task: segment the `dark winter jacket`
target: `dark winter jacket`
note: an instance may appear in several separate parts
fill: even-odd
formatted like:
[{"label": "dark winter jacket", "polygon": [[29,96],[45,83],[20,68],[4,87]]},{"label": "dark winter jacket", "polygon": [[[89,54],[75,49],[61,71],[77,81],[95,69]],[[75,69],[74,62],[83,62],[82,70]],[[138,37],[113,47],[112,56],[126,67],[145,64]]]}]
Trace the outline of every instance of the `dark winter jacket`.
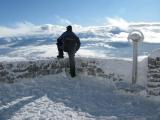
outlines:
[{"label": "dark winter jacket", "polygon": [[[76,36],[75,33],[74,33],[70,31],[67,31],[63,33],[57,40],[57,44],[58,46],[62,46],[64,50],[67,46],[67,49],[70,49],[70,51],[74,49],[76,50],[74,51],[78,51],[78,49],[79,49],[81,44],[80,41],[79,37]],[[68,41],[68,40],[72,40],[71,43],[69,42]],[[69,51],[63,50],[67,52]]]}]

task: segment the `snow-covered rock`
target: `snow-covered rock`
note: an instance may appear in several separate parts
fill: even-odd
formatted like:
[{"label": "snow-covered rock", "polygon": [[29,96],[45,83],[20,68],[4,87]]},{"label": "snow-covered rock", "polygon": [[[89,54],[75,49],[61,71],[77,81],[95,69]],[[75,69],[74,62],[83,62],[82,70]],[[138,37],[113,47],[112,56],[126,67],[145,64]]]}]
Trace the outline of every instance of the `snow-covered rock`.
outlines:
[{"label": "snow-covered rock", "polygon": [[[52,58],[54,59],[37,60],[33,61],[26,61],[8,62],[1,62],[0,65],[0,81],[10,82],[14,82],[16,80],[22,78],[34,78],[34,77],[60,73],[64,71],[69,73],[69,71],[68,58],[62,59],[58,59]],[[76,68],[77,74],[89,75],[94,76],[100,76],[100,77],[112,79],[114,81],[120,81],[125,78],[126,78],[126,74],[122,74],[124,73],[120,70],[120,72],[118,69],[114,68],[113,64],[117,64],[118,65],[119,63],[124,64],[124,62],[119,60],[115,61],[115,62],[111,59],[106,62],[106,60],[105,59],[101,59],[87,58],[76,58]]]},{"label": "snow-covered rock", "polygon": [[[0,65],[0,81],[8,82],[12,83],[18,79],[27,78],[32,78],[47,75],[51,75],[60,73],[64,72],[65,74],[69,75],[69,69],[68,58],[62,59],[50,58],[48,59],[40,60],[26,61],[6,62],[1,62]],[[131,84],[132,80],[132,61],[127,59],[117,59],[113,58],[108,59],[86,58],[85,58],[80,57],[76,58],[76,70],[77,74],[85,76],[96,76],[107,79],[113,82],[118,82],[123,81],[129,83],[127,84]],[[138,68],[138,79],[137,84],[138,84],[144,87],[147,85],[147,58],[143,59],[144,60],[139,61]]]},{"label": "snow-covered rock", "polygon": [[148,87],[147,91],[149,95],[160,96],[160,49],[153,51],[149,57],[148,60],[148,80],[147,89]]},{"label": "snow-covered rock", "polygon": [[[60,73],[64,73],[69,76],[69,69],[68,58],[63,59],[49,58],[47,59],[40,60],[26,61],[6,62],[1,62],[0,65],[0,81],[3,82],[7,82],[12,83],[19,79],[28,78],[33,78],[46,75],[52,75]],[[132,80],[132,62],[131,60],[123,59],[117,59],[113,58],[107,59],[87,58],[77,57],[76,60],[76,69],[77,75],[88,76],[95,76],[110,80],[110,82],[126,82],[127,84],[131,84]],[[141,86],[146,87],[148,95],[160,95],[160,73],[160,61],[158,58],[154,59],[149,57],[150,58],[144,58],[138,62],[138,77],[137,84]]]}]

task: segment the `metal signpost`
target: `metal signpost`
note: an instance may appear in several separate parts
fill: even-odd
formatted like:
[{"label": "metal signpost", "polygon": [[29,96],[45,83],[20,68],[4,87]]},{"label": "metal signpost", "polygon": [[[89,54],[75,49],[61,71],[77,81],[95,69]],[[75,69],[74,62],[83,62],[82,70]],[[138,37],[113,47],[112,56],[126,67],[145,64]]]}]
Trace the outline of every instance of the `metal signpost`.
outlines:
[{"label": "metal signpost", "polygon": [[132,72],[132,84],[136,84],[137,80],[137,76],[138,66],[138,58],[137,60],[138,54],[138,44],[142,41],[144,40],[144,36],[142,32],[138,30],[134,30],[130,32],[128,36],[128,40],[132,42],[133,44],[133,57]]}]

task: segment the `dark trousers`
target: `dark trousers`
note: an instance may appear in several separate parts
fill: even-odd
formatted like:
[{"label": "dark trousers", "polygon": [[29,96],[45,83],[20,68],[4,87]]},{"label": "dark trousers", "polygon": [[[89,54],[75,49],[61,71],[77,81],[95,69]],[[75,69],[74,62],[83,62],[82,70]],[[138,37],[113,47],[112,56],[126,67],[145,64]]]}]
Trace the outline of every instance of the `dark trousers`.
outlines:
[{"label": "dark trousers", "polygon": [[63,56],[64,55],[62,47],[62,45],[58,44],[57,43],[58,54],[59,56]]},{"label": "dark trousers", "polygon": [[68,52],[69,59],[70,73],[72,77],[75,77],[76,76],[75,69],[75,52],[70,52],[69,54]]},{"label": "dark trousers", "polygon": [[[67,52],[69,57],[69,61],[70,73],[72,77],[75,77],[76,76],[75,69],[75,50],[71,50]],[[64,55],[63,51],[63,47],[61,45],[57,44],[58,52],[58,56],[63,56]]]}]

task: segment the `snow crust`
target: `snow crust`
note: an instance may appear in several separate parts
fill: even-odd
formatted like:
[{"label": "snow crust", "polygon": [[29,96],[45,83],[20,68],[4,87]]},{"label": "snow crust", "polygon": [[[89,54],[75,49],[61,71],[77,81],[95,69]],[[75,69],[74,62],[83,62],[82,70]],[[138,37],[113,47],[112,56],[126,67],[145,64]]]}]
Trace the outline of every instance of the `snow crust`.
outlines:
[{"label": "snow crust", "polygon": [[11,120],[15,120],[19,119],[24,120],[28,119],[29,120],[37,120],[42,119],[51,120],[49,119],[58,120],[110,120],[158,120],[160,115],[160,106],[159,102],[154,102],[150,100],[136,94],[133,95],[129,94],[123,94],[118,91],[114,83],[108,80],[93,76],[83,76],[79,75],[75,78],[69,78],[71,77],[64,72],[56,75],[46,76],[30,79],[24,79],[12,84],[0,83],[0,119],[4,120],[8,119]]}]

